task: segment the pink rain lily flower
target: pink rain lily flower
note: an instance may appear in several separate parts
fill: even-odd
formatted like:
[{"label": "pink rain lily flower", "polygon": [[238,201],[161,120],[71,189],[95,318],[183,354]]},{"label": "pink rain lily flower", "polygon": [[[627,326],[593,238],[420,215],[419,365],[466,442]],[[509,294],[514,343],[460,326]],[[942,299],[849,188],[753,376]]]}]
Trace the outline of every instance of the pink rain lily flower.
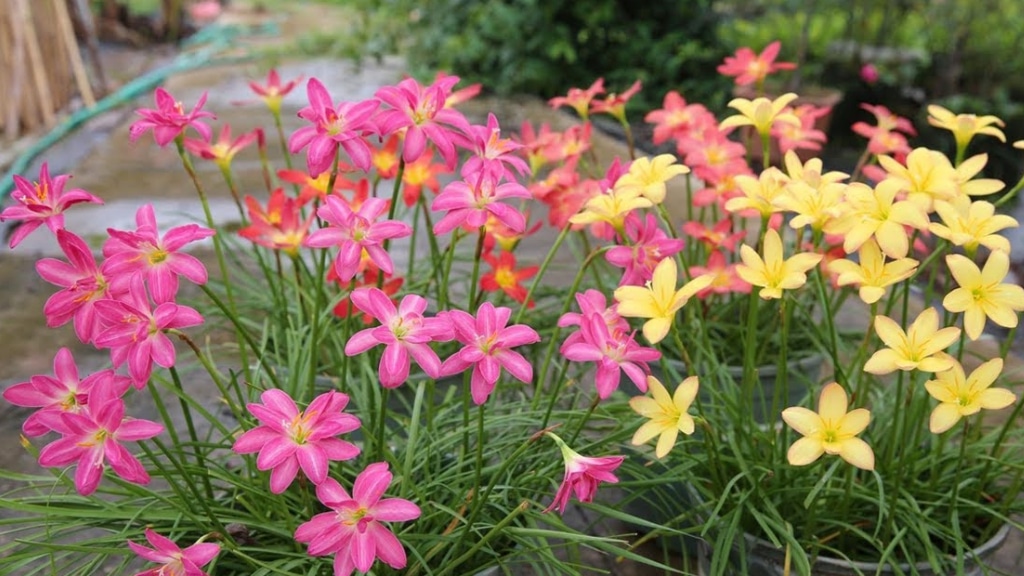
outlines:
[{"label": "pink rain lily flower", "polygon": [[[589,289],[586,292],[575,294],[575,299],[582,312],[567,312],[559,318],[557,325],[562,328],[573,326],[581,326],[589,315],[594,314],[601,316],[610,332],[629,330],[629,323],[617,313],[615,302],[609,305],[604,294],[597,290]],[[575,332],[569,336],[562,346],[568,346],[577,341],[581,340],[584,336],[579,332]]]},{"label": "pink rain lily flower", "polygon": [[120,442],[147,440],[163,432],[163,425],[143,419],[124,418],[125,406],[112,387],[97,387],[92,391],[88,408],[78,413],[66,412],[53,420],[54,430],[63,436],[44,447],[39,454],[39,464],[44,467],[62,467],[78,462],[74,480],[77,491],[84,496],[93,494],[100,482],[107,463],[116,474],[127,481],[143,485],[149,482],[150,478],[141,462],[124,447]]},{"label": "pink rain lily flower", "polygon": [[446,107],[446,102],[459,78],[455,76],[444,76],[425,88],[412,78],[406,78],[394,86],[387,86],[377,90],[376,97],[391,107],[379,112],[376,119],[381,134],[385,136],[404,130],[402,158],[407,164],[416,161],[425,151],[428,140],[434,144],[444,160],[449,170],[454,170],[457,163],[455,144],[459,134],[470,134],[470,125],[463,115],[455,109]]},{"label": "pink rain lily flower", "polygon": [[334,105],[327,90],[317,78],[311,78],[306,85],[309,105],[298,112],[299,117],[313,124],[299,129],[290,136],[288,143],[289,151],[294,154],[307,147],[307,166],[310,176],[314,177],[331,169],[340,145],[348,155],[354,165],[363,171],[369,171],[371,166],[371,149],[363,138],[364,133],[376,131],[372,118],[380,104],[376,99],[359,102],[344,102]]},{"label": "pink rain lily flower", "polygon": [[449,183],[434,200],[431,206],[431,211],[448,211],[434,226],[433,230],[435,235],[442,235],[462,225],[478,228],[487,222],[488,215],[492,215],[516,234],[525,231],[526,219],[518,209],[499,201],[512,198],[531,198],[530,191],[519,183],[511,182],[500,184],[497,175],[481,172],[468,181],[456,181]]},{"label": "pink rain lily flower", "polygon": [[529,174],[530,170],[525,160],[517,154],[524,146],[510,139],[504,139],[500,137],[500,127],[496,118],[493,113],[489,113],[486,126],[471,125],[464,144],[465,147],[473,151],[474,155],[466,161],[461,170],[462,177],[468,180],[474,175],[482,171],[501,177],[514,182],[516,173],[521,177]]},{"label": "pink rain lily flower", "polygon": [[382,522],[403,522],[417,519],[421,514],[420,508],[410,501],[399,498],[381,498],[393,479],[385,461],[368,465],[356,478],[351,495],[332,477],[316,487],[317,498],[332,511],[318,514],[297,528],[294,536],[297,541],[309,544],[308,553],[313,556],[334,555],[334,576],[349,576],[356,570],[367,573],[377,558],[397,571],[407,565],[407,557],[401,543]]},{"label": "pink rain lily flower", "polygon": [[415,360],[429,377],[435,379],[440,375],[441,361],[429,345],[430,341],[450,341],[454,337],[452,325],[443,318],[422,316],[428,304],[423,297],[413,294],[405,295],[397,309],[391,299],[379,288],[359,288],[352,292],[351,300],[356,307],[377,319],[381,326],[362,330],[353,335],[345,346],[345,353],[350,356],[358,355],[379,344],[386,345],[379,366],[380,383],[387,388],[394,388],[405,382],[409,377],[411,358]]},{"label": "pink rain lily flower", "polygon": [[584,318],[579,331],[581,338],[573,342],[568,342],[562,346],[561,351],[566,358],[575,362],[595,362],[597,366],[595,382],[600,399],[606,399],[618,388],[623,371],[642,393],[647,391],[646,377],[651,373],[647,363],[659,360],[662,354],[655,349],[640,346],[636,341],[633,333],[622,330],[610,331],[604,317],[598,314],[590,314]]},{"label": "pink rain lily flower", "polygon": [[138,209],[136,215],[137,229],[133,232],[108,229],[109,239],[104,247],[105,262],[104,270],[115,286],[115,292],[123,290],[132,277],[139,275],[144,279],[154,300],[157,304],[173,301],[178,293],[179,275],[198,285],[205,284],[208,278],[206,267],[194,256],[178,251],[187,244],[213,236],[215,231],[195,224],[188,224],[172,228],[160,238],[153,206],[147,203]]},{"label": "pink rain lily flower", "polygon": [[653,270],[660,261],[666,257],[670,257],[682,250],[684,246],[684,240],[670,238],[658,225],[655,215],[649,213],[643,220],[633,211],[625,218],[624,225],[625,245],[614,246],[605,253],[606,260],[612,265],[625,269],[619,285],[642,285],[653,278]]},{"label": "pink rain lily flower", "polygon": [[263,404],[251,403],[247,405],[248,411],[260,421],[261,425],[244,433],[236,440],[233,449],[236,453],[245,454],[259,452],[256,465],[259,470],[271,470],[270,489],[273,494],[283,493],[294,480],[300,467],[310,481],[318,485],[326,481],[330,460],[340,461],[352,459],[359,454],[359,448],[334,436],[359,429],[361,423],[357,417],[343,412],[350,398],[343,393],[332,391],[317,396],[304,411],[300,411],[290,396],[281,390],[271,389],[260,394]]},{"label": "pink rain lily flower", "polygon": [[308,236],[304,242],[304,246],[320,248],[338,246],[339,250],[334,262],[334,267],[340,281],[347,283],[354,277],[358,270],[362,252],[365,250],[370,260],[386,274],[393,274],[393,262],[382,245],[385,240],[410,236],[413,230],[408,224],[395,220],[377,221],[388,209],[388,201],[377,197],[368,198],[359,207],[355,213],[345,200],[332,194],[326,198],[325,204],[318,209],[317,215],[331,226],[317,230]]},{"label": "pink rain lily flower", "polygon": [[157,109],[140,109],[135,112],[143,118],[134,122],[129,128],[129,140],[134,143],[145,132],[152,130],[156,143],[162,148],[179,137],[190,125],[208,142],[212,136],[211,128],[200,120],[204,118],[216,118],[213,114],[202,110],[208,96],[204,92],[191,112],[185,113],[183,105],[180,101],[176,101],[164,88],[157,88],[154,93]]},{"label": "pink rain lily flower", "polygon": [[279,114],[284,97],[288,95],[297,85],[302,80],[301,76],[282,84],[278,73],[275,69],[271,69],[268,73],[266,85],[261,85],[255,82],[248,82],[249,87],[265,104],[274,116]]},{"label": "pink rain lily flower", "polygon": [[485,302],[479,307],[476,318],[464,311],[454,309],[447,314],[455,330],[455,339],[465,346],[441,364],[441,377],[460,373],[472,366],[471,393],[474,401],[478,406],[485,402],[493,390],[503,368],[519,381],[529,384],[533,377],[532,366],[523,356],[511,348],[538,342],[541,338],[536,331],[525,325],[506,326],[512,311],[506,307],[495,307],[491,302]]},{"label": "pink rain lily flower", "polygon": [[146,560],[161,565],[135,574],[135,576],[208,576],[201,568],[213,560],[220,553],[220,545],[213,543],[198,542],[182,550],[179,546],[169,539],[148,528],[144,532],[147,540],[153,548],[141,545],[129,540],[127,545],[138,556]]},{"label": "pink rain lily flower", "polygon": [[557,508],[560,514],[563,514],[573,493],[580,502],[591,502],[596,494],[599,482],[617,483],[618,479],[613,473],[621,464],[624,460],[624,456],[590,457],[585,457],[572,450],[555,434],[549,432],[545,433],[556,442],[561,450],[565,465],[565,473],[561,484],[551,504],[544,512],[548,512]]},{"label": "pink rain lily flower", "polygon": [[98,266],[91,250],[81,238],[68,231],[61,229],[56,232],[58,243],[68,260],[67,262],[52,258],[40,259],[36,264],[36,270],[43,279],[50,283],[65,288],[50,297],[44,306],[44,313],[49,327],[58,327],[73,319],[76,336],[84,343],[91,343],[104,326],[96,313],[96,303],[108,297],[109,285],[106,277]]},{"label": "pink rain lily flower", "polygon": [[122,396],[130,384],[130,379],[116,374],[112,369],[102,370],[80,380],[77,366],[70,350],[66,347],[59,350],[53,361],[54,376],[44,375],[34,375],[27,382],[17,383],[4,390],[2,396],[8,402],[16,406],[40,408],[25,420],[22,429],[25,435],[29,437],[42,436],[53,429],[55,420],[59,420],[62,413],[78,413],[89,404],[89,396],[92,389],[97,387],[109,389],[116,398]]},{"label": "pink rain lily flower", "polygon": [[164,331],[203,324],[203,318],[196,310],[170,302],[160,303],[156,308],[152,308],[141,277],[137,276],[131,280],[128,293],[123,300],[108,299],[96,302],[97,313],[107,322],[107,328],[94,339],[95,346],[102,348],[110,348],[112,362],[116,368],[127,361],[129,373],[137,390],[144,387],[152,372],[153,363],[166,368],[174,366],[176,360],[175,347]]},{"label": "pink rain lily flower", "polygon": [[85,202],[100,204],[104,203],[99,198],[81,189],[74,189],[64,192],[65,186],[71,175],[61,175],[51,178],[48,168],[48,164],[44,162],[41,167],[38,182],[31,182],[18,174],[13,176],[15,188],[10,197],[18,204],[5,208],[0,214],[0,221],[15,220],[21,221],[10,236],[10,248],[14,248],[32,232],[44,223],[54,233],[65,226],[63,212],[72,205]]},{"label": "pink rain lily flower", "polygon": [[213,161],[223,170],[229,169],[234,156],[246,147],[258,140],[262,141],[262,129],[258,128],[250,132],[245,133],[233,139],[230,126],[226,123],[222,128],[215,142],[199,139],[185,138],[184,147],[192,154],[203,159]]}]

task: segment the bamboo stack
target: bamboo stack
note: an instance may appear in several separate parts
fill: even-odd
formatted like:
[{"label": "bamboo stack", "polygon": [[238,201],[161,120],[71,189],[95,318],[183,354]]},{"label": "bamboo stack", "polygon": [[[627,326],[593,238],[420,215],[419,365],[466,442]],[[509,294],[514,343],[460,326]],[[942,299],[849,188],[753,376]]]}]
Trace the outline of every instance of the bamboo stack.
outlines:
[{"label": "bamboo stack", "polygon": [[0,0],[0,129],[6,139],[11,140],[44,127],[49,128],[56,124],[58,115],[77,96],[81,96],[86,106],[93,106],[96,102],[85,70],[65,0]]}]

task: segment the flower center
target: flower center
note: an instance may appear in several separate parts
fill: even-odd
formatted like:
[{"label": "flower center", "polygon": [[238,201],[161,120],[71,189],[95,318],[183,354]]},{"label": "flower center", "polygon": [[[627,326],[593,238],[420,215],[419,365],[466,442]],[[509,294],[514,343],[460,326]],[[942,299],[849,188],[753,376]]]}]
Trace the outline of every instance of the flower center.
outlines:
[{"label": "flower center", "polygon": [[147,262],[152,266],[157,265],[166,261],[169,255],[169,254],[165,249],[154,247],[147,255]]},{"label": "flower center", "polygon": [[288,426],[289,433],[293,441],[297,444],[301,445],[305,444],[313,431],[311,423],[316,415],[316,411],[308,413],[301,412],[294,417]]}]

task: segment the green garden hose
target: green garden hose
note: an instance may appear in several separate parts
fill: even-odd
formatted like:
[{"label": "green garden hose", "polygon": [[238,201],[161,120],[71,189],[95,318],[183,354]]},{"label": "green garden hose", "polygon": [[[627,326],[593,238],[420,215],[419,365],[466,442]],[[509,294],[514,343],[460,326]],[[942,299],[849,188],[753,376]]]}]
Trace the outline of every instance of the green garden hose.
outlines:
[{"label": "green garden hose", "polygon": [[199,47],[193,51],[181,53],[168,65],[155,69],[129,82],[97,102],[94,106],[78,110],[60,124],[31,145],[26,151],[16,158],[0,181],[0,203],[4,201],[14,188],[13,175],[25,173],[33,160],[93,117],[131,102],[155,89],[171,75],[208,66],[247,60],[250,56],[230,57],[217,57],[219,53],[233,46],[237,38],[244,36],[278,34],[278,28],[274,23],[270,23],[255,27],[234,25],[212,25],[203,28],[182,43],[182,48]]}]

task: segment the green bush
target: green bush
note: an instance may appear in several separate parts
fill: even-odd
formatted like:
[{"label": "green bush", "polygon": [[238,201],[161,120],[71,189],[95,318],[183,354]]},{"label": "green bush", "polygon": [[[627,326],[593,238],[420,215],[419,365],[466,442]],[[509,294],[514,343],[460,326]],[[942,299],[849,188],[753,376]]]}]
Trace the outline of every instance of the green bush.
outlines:
[{"label": "green bush", "polygon": [[679,89],[687,98],[715,105],[728,94],[729,81],[714,74],[715,67],[728,52],[717,42],[717,16],[712,10],[712,0],[695,0],[684,2],[637,2],[630,0],[425,0],[416,10],[419,19],[412,29],[406,54],[418,76],[432,77],[436,70],[444,70],[461,76],[499,94],[529,93],[549,97],[565,93],[570,87],[585,87],[602,76],[609,91],[622,92],[639,78],[645,87],[629,106],[633,115],[660,106],[665,91]]}]

